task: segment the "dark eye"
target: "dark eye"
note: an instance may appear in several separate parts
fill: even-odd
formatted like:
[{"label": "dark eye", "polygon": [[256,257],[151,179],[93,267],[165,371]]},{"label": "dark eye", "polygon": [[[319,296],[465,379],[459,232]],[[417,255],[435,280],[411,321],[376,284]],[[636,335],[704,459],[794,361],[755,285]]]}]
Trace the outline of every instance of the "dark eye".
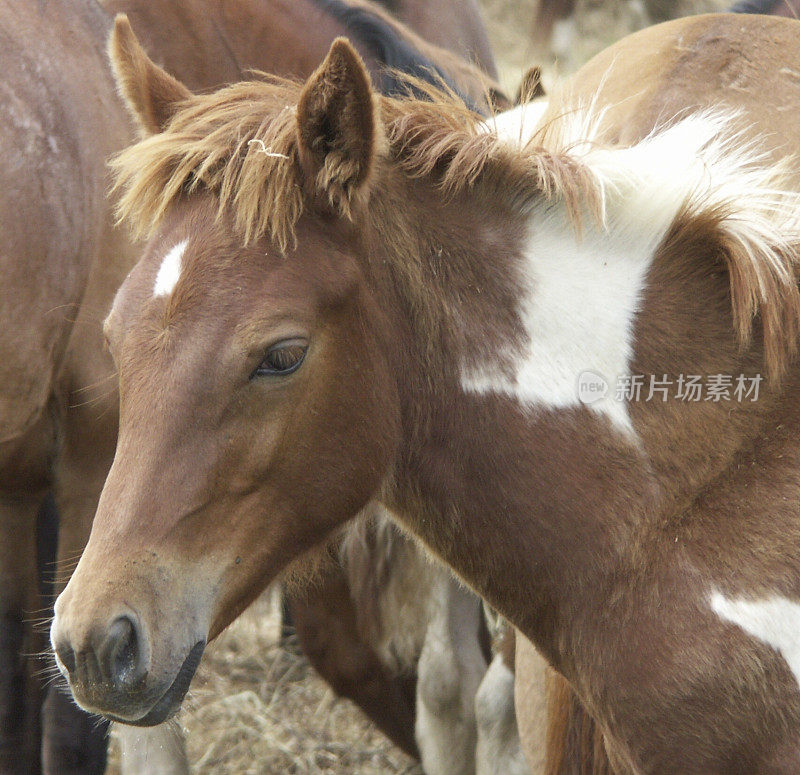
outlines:
[{"label": "dark eye", "polygon": [[264,358],[254,372],[252,376],[287,375],[297,370],[303,362],[308,346],[306,341],[296,340],[286,340],[273,345],[268,349]]}]

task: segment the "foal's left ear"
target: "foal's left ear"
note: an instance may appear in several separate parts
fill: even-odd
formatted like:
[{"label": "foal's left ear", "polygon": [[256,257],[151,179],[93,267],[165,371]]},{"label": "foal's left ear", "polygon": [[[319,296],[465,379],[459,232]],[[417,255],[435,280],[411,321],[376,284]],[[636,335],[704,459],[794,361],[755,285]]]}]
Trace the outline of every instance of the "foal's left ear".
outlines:
[{"label": "foal's left ear", "polygon": [[334,41],[325,60],[306,83],[299,101],[297,111],[298,143],[301,163],[310,193],[342,215],[349,216],[356,196],[365,190],[375,159],[378,144],[382,139],[382,129],[369,76],[361,59],[346,39],[339,38]]},{"label": "foal's left ear", "polygon": [[108,44],[108,52],[118,89],[132,115],[137,122],[143,135],[155,134],[163,131],[179,106],[192,96],[189,89],[151,61],[139,42],[125,13],[115,16],[114,26]]}]

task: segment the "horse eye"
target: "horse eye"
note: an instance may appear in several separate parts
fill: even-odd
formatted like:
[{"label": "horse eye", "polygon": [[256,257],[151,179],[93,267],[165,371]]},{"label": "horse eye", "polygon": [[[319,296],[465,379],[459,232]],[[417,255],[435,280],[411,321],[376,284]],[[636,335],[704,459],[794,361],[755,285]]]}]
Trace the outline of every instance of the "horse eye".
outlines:
[{"label": "horse eye", "polygon": [[303,362],[307,349],[307,343],[302,340],[288,340],[277,343],[269,348],[264,358],[255,371],[252,376],[287,375],[297,370]]}]

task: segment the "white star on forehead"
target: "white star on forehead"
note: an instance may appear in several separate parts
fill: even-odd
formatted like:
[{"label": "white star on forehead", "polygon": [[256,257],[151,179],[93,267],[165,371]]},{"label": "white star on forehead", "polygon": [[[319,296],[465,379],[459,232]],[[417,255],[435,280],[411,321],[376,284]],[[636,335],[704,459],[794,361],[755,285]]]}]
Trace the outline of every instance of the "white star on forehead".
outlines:
[{"label": "white star on forehead", "polygon": [[164,257],[156,277],[153,290],[154,297],[167,296],[172,293],[180,277],[182,256],[189,240],[183,240],[171,248]]}]

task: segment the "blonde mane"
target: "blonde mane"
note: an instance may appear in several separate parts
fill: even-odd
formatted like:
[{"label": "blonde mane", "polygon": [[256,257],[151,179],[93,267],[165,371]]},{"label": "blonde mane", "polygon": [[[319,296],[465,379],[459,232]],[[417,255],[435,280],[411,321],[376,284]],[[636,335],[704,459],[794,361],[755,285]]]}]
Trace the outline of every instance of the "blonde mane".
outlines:
[{"label": "blonde mane", "polygon": [[[651,229],[655,244],[674,237],[674,226],[713,214],[731,279],[731,297],[736,334],[747,345],[755,315],[761,314],[767,365],[772,376],[780,376],[795,351],[800,324],[800,294],[796,282],[800,236],[800,196],[787,184],[787,164],[770,164],[756,146],[745,143],[733,128],[735,115],[695,114],[673,122],[630,148],[607,147],[597,140],[603,114],[595,106],[574,110],[531,135],[526,144],[512,144],[496,134],[454,94],[419,81],[412,82],[417,97],[379,98],[380,116],[388,143],[388,163],[398,164],[408,176],[429,176],[445,195],[478,187],[524,211],[545,200],[560,199],[579,239],[584,214],[602,229]],[[284,252],[294,243],[296,226],[306,203],[298,148],[296,109],[302,85],[264,74],[263,79],[235,84],[212,94],[192,96],[175,114],[165,131],[134,144],[113,159],[118,216],[129,223],[136,237],[149,237],[175,201],[183,194],[206,189],[219,199],[219,212],[229,211],[246,244],[265,235]],[[353,218],[348,207],[341,214]]]},{"label": "blonde mane", "polygon": [[[220,212],[230,209],[236,227],[247,244],[265,234],[284,252],[293,241],[295,226],[304,209],[303,182],[297,144],[296,107],[302,89],[298,83],[266,75],[262,80],[237,83],[212,94],[192,96],[176,113],[164,132],[147,137],[118,154],[109,162],[115,177],[114,190],[121,192],[117,205],[118,219],[129,223],[136,238],[148,238],[181,194],[205,189],[218,197]],[[521,203],[539,196],[563,196],[571,211],[578,212],[580,202],[591,198],[591,177],[569,156],[540,148],[514,149],[484,129],[482,121],[455,95],[419,81],[413,81],[414,90],[433,99],[381,97],[381,116],[389,143],[389,154],[412,176],[436,174],[442,190],[449,193],[474,185],[479,178]]]}]

